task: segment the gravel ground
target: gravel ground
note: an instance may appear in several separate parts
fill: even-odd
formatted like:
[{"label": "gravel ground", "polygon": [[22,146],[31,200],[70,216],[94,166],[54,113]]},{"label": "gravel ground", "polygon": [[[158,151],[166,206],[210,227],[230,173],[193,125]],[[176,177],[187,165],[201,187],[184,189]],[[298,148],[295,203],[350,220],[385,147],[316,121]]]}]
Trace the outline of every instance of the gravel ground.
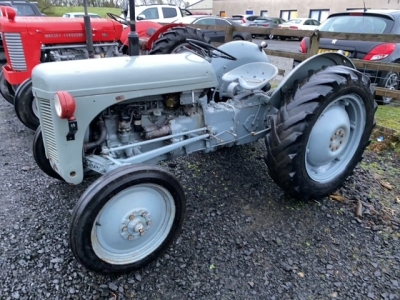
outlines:
[{"label": "gravel ground", "polygon": [[35,164],[31,149],[33,133],[18,121],[11,106],[1,99],[0,104],[0,159],[2,184],[0,190],[0,299],[314,299],[400,299],[400,264],[399,201],[400,172],[398,156],[388,152],[378,155],[370,152],[355,173],[337,193],[336,201],[329,198],[319,201],[298,202],[287,197],[269,178],[263,161],[264,147],[262,142],[205,155],[197,154],[166,163],[166,167],[170,168],[183,183],[188,198],[187,215],[182,234],[166,254],[140,271],[131,274],[115,277],[100,276],[87,271],[74,260],[69,249],[67,235],[71,211],[77,199],[93,179],[86,181],[81,186],[71,186],[46,177]]}]

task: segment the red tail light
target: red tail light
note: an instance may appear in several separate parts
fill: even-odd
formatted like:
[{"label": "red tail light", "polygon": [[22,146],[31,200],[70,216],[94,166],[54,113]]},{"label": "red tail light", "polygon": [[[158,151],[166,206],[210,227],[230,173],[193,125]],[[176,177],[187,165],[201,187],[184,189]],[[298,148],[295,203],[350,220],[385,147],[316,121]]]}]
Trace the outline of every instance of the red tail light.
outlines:
[{"label": "red tail light", "polygon": [[368,60],[370,61],[383,59],[387,57],[392,54],[395,49],[396,45],[393,43],[384,43],[373,48],[364,58],[364,60]]},{"label": "red tail light", "polygon": [[298,50],[302,53],[307,53],[306,40],[307,39],[303,38],[300,44],[300,49]]},{"label": "red tail light", "polygon": [[264,24],[261,26],[265,27],[269,27],[269,24]]},{"label": "red tail light", "polygon": [[292,29],[296,29],[297,31],[298,27],[296,26],[291,26],[288,28]]},{"label": "red tail light", "polygon": [[365,15],[361,12],[354,12],[349,14],[351,16],[361,16]]},{"label": "red tail light", "polygon": [[245,19],[243,17],[242,19],[242,23],[246,23]]}]

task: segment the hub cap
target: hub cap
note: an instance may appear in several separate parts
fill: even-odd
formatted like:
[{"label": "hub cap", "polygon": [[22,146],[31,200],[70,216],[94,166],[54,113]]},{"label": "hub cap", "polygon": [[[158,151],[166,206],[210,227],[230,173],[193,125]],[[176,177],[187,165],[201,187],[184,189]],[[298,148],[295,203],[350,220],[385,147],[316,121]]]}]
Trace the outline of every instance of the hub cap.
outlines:
[{"label": "hub cap", "polygon": [[92,230],[91,237],[93,249],[97,256],[103,260],[113,264],[127,264],[136,262],[142,260],[156,250],[167,237],[171,229],[175,215],[175,203],[171,194],[164,188],[154,184],[141,184],[127,189],[117,194],[111,199],[107,203],[99,213]]},{"label": "hub cap", "polygon": [[[386,82],[385,87],[386,88],[390,90],[397,90],[398,88],[399,83],[398,81],[399,79],[397,73],[391,73]],[[389,103],[392,99],[392,97],[382,97],[384,103]]]},{"label": "hub cap", "polygon": [[343,172],[354,155],[359,145],[360,140],[365,127],[366,117],[366,111],[363,101],[356,94],[351,94],[339,98],[330,104],[322,113],[312,129],[307,145],[305,157],[306,170],[310,178],[321,183],[332,181]]}]

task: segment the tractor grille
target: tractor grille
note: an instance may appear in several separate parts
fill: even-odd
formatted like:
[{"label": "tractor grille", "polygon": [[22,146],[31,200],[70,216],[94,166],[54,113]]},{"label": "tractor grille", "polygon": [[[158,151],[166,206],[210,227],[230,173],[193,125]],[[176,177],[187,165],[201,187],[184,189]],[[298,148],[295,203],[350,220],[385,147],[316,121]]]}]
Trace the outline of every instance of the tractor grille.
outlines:
[{"label": "tractor grille", "polygon": [[43,137],[45,144],[47,152],[47,156],[52,162],[56,164],[56,167],[58,167],[59,163],[58,151],[57,150],[55,135],[53,128],[52,112],[51,107],[50,100],[41,98],[38,98],[38,105],[39,105],[42,130]]},{"label": "tractor grille", "polygon": [[21,37],[22,36],[18,33],[4,33],[4,41],[7,47],[9,53],[10,63],[13,70],[18,71],[27,71],[27,67]]}]

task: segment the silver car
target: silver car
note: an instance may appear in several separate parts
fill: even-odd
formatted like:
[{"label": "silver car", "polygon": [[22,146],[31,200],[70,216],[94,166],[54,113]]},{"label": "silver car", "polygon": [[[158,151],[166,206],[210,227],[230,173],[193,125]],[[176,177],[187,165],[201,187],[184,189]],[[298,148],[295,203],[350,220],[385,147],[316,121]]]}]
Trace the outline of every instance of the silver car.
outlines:
[{"label": "silver car", "polygon": [[233,15],[232,18],[229,18],[231,21],[239,24],[243,26],[248,26],[256,19],[260,17],[261,16],[255,15],[249,15],[245,14],[243,15]]}]

